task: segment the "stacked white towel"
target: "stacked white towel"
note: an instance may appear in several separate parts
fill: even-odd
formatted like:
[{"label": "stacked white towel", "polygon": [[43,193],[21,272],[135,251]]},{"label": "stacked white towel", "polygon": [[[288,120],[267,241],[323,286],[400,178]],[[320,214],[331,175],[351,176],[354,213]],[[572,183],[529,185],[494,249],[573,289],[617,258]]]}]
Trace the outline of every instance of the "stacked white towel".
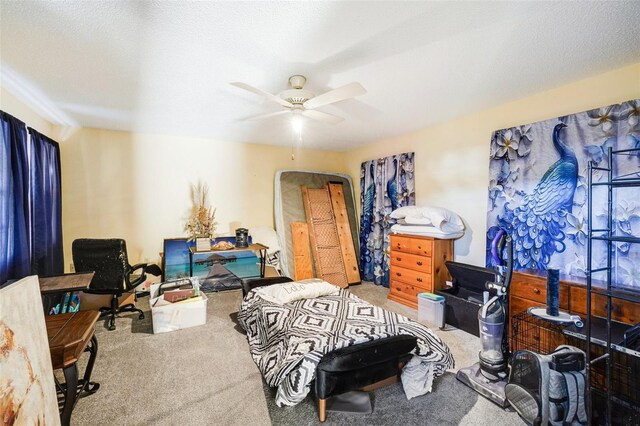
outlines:
[{"label": "stacked white towel", "polygon": [[389,217],[396,219],[397,223],[391,227],[391,232],[414,235],[425,236],[442,239],[453,239],[461,237],[464,233],[464,224],[459,216],[450,210],[443,208],[431,206],[405,206],[394,210]]}]

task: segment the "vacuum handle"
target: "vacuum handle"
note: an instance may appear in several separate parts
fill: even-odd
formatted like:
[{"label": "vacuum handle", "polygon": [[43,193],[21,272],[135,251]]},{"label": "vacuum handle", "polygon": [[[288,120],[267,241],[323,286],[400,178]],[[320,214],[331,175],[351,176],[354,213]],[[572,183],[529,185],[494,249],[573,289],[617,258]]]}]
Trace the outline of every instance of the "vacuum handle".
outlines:
[{"label": "vacuum handle", "polygon": [[498,300],[499,296],[494,296],[494,297],[490,299],[488,303],[486,303],[482,306],[482,310],[481,317],[483,318],[487,318],[487,311],[490,306]]}]

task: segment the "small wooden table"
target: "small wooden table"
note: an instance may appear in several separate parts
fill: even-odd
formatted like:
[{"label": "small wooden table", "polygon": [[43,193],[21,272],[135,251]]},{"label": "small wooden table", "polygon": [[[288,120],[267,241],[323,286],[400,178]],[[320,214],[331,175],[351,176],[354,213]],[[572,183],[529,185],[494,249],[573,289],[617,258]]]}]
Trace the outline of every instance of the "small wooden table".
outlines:
[{"label": "small wooden table", "polygon": [[[90,382],[90,378],[98,348],[97,340],[95,336],[95,325],[100,315],[100,311],[80,311],[78,312],[46,316],[45,320],[53,369],[63,369],[65,380],[64,384],[57,383],[58,390],[64,394],[64,403],[61,415],[61,422],[63,426],[69,425],[72,411],[81,393],[85,392],[91,394],[98,390],[99,384]],[[89,360],[82,379],[78,381],[78,373],[77,362],[80,356],[85,351],[90,352]]]}]

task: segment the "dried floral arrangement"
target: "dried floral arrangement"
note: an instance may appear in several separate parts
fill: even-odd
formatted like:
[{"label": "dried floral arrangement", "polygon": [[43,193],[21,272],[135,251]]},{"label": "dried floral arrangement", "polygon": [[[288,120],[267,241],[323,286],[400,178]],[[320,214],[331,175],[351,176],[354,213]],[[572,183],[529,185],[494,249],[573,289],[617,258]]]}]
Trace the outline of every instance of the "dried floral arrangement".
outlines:
[{"label": "dried floral arrangement", "polygon": [[217,224],[215,217],[216,209],[212,209],[209,205],[208,198],[208,186],[202,183],[198,183],[191,186],[192,209],[191,214],[184,228],[190,237],[189,242],[198,238],[207,238],[211,239],[214,237]]}]

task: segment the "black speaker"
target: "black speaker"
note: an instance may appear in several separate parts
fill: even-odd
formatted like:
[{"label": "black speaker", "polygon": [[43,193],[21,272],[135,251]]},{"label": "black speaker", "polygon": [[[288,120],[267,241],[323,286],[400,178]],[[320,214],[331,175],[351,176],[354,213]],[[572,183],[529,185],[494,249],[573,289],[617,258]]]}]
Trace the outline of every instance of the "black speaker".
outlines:
[{"label": "black speaker", "polygon": [[236,242],[235,247],[238,248],[244,248],[248,247],[248,229],[244,228],[239,228],[235,230],[236,234]]}]

